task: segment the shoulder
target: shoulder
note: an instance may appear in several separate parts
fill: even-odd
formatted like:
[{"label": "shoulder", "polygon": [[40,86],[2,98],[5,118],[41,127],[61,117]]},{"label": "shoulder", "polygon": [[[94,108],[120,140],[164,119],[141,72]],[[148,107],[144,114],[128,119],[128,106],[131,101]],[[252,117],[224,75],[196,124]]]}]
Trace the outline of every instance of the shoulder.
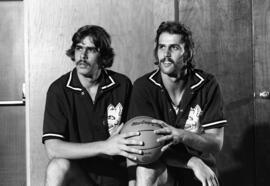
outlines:
[{"label": "shoulder", "polygon": [[202,80],[204,85],[213,86],[215,85],[216,87],[218,84],[218,82],[216,78],[213,74],[206,72],[200,69],[194,69],[193,72],[193,76],[198,76],[196,77]]},{"label": "shoulder", "polygon": [[116,81],[121,84],[125,83],[130,84],[131,84],[131,80],[125,75],[121,73],[113,71],[114,70],[110,70],[106,69],[106,73]]},{"label": "shoulder", "polygon": [[158,70],[153,70],[155,71],[152,71],[143,75],[135,80],[134,82],[134,86],[138,86],[142,87],[147,86],[145,87],[152,86],[155,84],[156,80],[155,76],[159,75],[158,74]]},{"label": "shoulder", "polygon": [[55,93],[59,93],[63,91],[64,91],[65,88],[70,77],[70,73],[72,72],[69,72],[61,76],[55,80],[51,83],[48,89],[48,93],[51,92]]},{"label": "shoulder", "polygon": [[159,78],[160,78],[159,72],[160,71],[156,70],[142,76],[135,80],[134,84],[133,85],[133,89],[132,93],[135,95],[142,95],[153,96],[157,94],[155,93],[158,93],[162,86]]},{"label": "shoulder", "polygon": [[195,91],[197,91],[202,93],[203,97],[209,97],[209,99],[215,95],[217,96],[222,95],[222,90],[216,78],[213,74],[205,72],[201,70],[194,70],[194,76],[197,76],[193,78],[197,78],[194,85],[190,87]]},{"label": "shoulder", "polygon": [[106,70],[107,74],[113,78],[120,81],[130,81],[130,79],[125,75],[118,72],[116,72],[112,70]]}]

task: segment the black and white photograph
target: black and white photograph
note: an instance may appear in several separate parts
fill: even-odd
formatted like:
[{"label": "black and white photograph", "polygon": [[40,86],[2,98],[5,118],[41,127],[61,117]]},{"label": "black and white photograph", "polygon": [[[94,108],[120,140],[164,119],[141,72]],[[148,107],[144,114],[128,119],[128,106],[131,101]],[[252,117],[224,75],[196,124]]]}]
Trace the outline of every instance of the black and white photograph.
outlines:
[{"label": "black and white photograph", "polygon": [[0,0],[0,175],[0,186],[266,186],[270,185],[269,175],[270,169],[270,12],[270,1],[263,0],[88,0]]}]

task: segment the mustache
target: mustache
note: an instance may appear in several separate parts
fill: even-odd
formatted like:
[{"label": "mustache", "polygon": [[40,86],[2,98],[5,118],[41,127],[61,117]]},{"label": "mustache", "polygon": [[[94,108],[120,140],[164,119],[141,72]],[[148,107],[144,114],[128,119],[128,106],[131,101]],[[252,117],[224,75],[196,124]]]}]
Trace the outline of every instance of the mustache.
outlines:
[{"label": "mustache", "polygon": [[160,63],[162,63],[166,61],[166,60],[172,63],[175,63],[175,61],[169,57],[166,57],[162,59],[161,58]]},{"label": "mustache", "polygon": [[76,65],[83,64],[90,65],[84,60],[80,60],[76,62]]}]

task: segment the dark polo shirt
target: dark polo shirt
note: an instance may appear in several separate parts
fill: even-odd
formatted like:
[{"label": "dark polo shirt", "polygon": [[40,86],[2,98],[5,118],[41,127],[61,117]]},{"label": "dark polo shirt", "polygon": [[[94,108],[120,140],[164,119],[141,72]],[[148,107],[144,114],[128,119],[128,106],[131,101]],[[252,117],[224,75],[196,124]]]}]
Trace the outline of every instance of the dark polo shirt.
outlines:
[{"label": "dark polo shirt", "polygon": [[[118,124],[126,121],[128,104],[132,86],[131,81],[124,75],[108,70],[102,70],[101,78],[101,82],[96,95],[95,102],[93,102],[88,92],[81,84],[78,78],[76,69],[74,67],[74,70],[64,75],[52,83],[48,89],[44,117],[42,142],[49,139],[59,139],[70,142],[75,142],[79,143],[90,142],[105,140],[109,137],[108,127],[109,123]],[[104,179],[102,182],[102,176],[125,178],[126,171],[125,168],[119,165],[119,157],[112,157],[103,155],[98,157],[89,158],[83,161],[86,169],[93,173],[93,179],[97,180],[98,185],[106,185]]]},{"label": "dark polo shirt", "polygon": [[[213,75],[204,72],[200,70],[193,69],[189,74],[187,78],[187,87],[183,95],[181,102],[174,108],[171,100],[162,82],[160,71],[156,70],[139,78],[134,83],[130,103],[128,119],[142,115],[148,116],[165,121],[167,123],[177,128],[181,128],[193,132],[200,133],[207,129],[223,127],[228,122],[224,119],[223,108],[223,103],[220,89],[218,84]],[[173,157],[179,157],[186,161],[193,155],[197,156],[204,160],[210,167],[215,168],[215,159],[213,155],[200,152],[185,146],[182,144],[175,145]]]}]

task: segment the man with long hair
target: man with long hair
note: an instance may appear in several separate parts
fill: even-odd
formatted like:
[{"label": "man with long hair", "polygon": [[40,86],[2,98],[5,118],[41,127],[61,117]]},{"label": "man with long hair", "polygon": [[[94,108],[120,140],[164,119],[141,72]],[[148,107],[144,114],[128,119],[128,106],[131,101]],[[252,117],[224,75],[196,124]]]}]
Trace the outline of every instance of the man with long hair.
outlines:
[{"label": "man with long hair", "polygon": [[125,165],[125,158],[136,159],[135,154],[140,154],[141,151],[131,147],[134,145],[140,145],[143,143],[128,138],[140,134],[137,132],[132,132],[123,134],[119,134],[121,127],[121,123],[126,121],[128,104],[132,86],[131,82],[126,76],[107,69],[112,66],[113,62],[114,54],[111,44],[110,36],[102,27],[94,25],[87,25],[82,27],[73,35],[71,48],[66,53],[75,64],[75,68],[71,71],[62,76],[52,83],[48,89],[45,109],[42,140],[45,145],[50,161],[47,168],[46,175],[46,186],[65,185],[84,186],[82,185],[94,186],[98,185],[103,186],[123,186],[127,185],[127,173]]},{"label": "man with long hair", "polygon": [[163,136],[158,139],[159,142],[166,142],[161,151],[164,153],[158,161],[148,165],[134,165],[133,161],[128,161],[130,185],[135,183],[140,186],[161,185],[176,185],[187,186],[206,185],[217,186],[218,182],[214,155],[221,150],[223,144],[224,126],[227,122],[224,118],[223,111],[223,103],[220,88],[214,76],[201,70],[194,68],[193,60],[194,50],[194,44],[191,32],[186,26],[178,22],[169,21],[161,23],[157,31],[155,40],[156,44],[154,51],[154,55],[156,60],[157,69],[137,79],[134,83],[130,104],[128,117],[129,119],[137,116],[148,116],[155,118],[152,122],[158,123],[164,127],[154,132]]}]

